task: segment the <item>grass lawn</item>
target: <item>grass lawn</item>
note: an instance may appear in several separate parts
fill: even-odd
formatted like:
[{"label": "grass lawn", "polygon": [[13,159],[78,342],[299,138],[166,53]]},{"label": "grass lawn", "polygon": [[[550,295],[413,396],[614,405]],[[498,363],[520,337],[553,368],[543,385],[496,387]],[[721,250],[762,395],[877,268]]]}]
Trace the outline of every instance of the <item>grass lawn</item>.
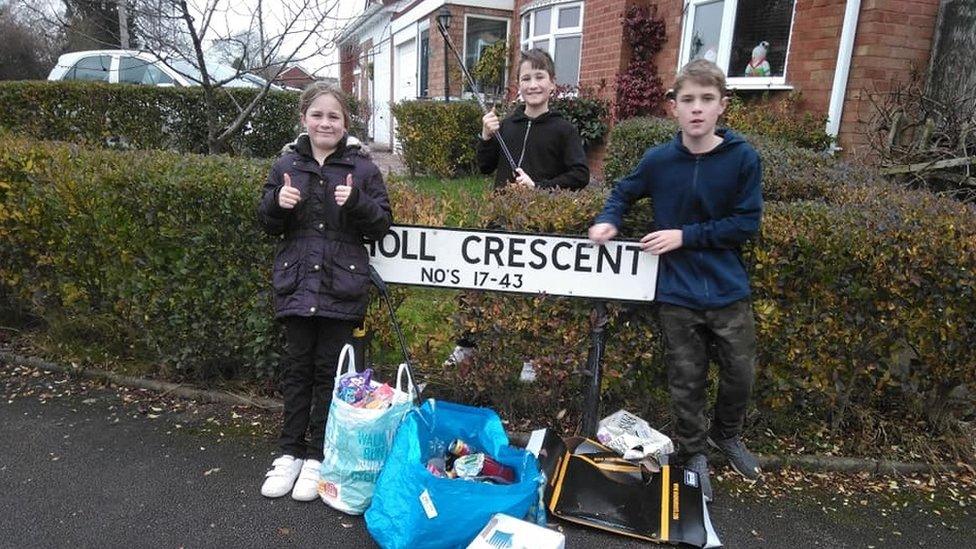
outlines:
[{"label": "grass lawn", "polygon": [[484,197],[490,191],[492,183],[488,177],[476,175],[450,179],[445,179],[432,176],[425,176],[411,177],[403,176],[402,180],[426,193],[437,196],[451,195],[456,196]]}]

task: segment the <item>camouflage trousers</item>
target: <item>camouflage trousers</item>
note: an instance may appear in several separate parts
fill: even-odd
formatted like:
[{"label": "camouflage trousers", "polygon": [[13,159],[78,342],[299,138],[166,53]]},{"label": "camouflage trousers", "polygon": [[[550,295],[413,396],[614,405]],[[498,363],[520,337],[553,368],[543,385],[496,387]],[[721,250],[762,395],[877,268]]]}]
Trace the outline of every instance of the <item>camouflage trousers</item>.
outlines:
[{"label": "camouflage trousers", "polygon": [[713,438],[724,439],[740,434],[753,385],[755,366],[756,336],[751,300],[744,299],[720,309],[710,310],[696,310],[665,303],[657,305],[657,318],[664,341],[673,423],[673,438],[677,448],[679,462],[705,450],[707,437],[705,415],[706,383],[710,356],[716,359],[719,367],[719,386],[710,433]]}]

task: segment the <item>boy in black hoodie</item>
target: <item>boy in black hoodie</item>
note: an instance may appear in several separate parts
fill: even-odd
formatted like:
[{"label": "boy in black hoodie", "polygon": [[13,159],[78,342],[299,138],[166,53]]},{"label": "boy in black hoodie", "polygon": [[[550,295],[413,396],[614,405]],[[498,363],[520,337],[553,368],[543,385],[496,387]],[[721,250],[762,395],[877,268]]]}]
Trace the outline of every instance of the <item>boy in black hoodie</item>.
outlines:
[{"label": "boy in black hoodie", "polygon": [[[496,114],[492,111],[484,115],[481,136],[477,149],[477,159],[481,173],[488,174],[495,170],[495,188],[500,188],[513,183],[524,187],[580,189],[589,183],[589,171],[581,139],[574,125],[549,109],[549,101],[555,90],[555,66],[549,54],[538,48],[522,52],[519,67],[519,92],[524,102],[500,123]],[[509,149],[518,168],[515,174],[501,152],[495,136],[499,131]]]},{"label": "boy in black hoodie", "polygon": [[[549,109],[549,102],[555,90],[555,65],[549,54],[539,49],[532,49],[521,53],[519,68],[519,92],[524,104],[520,105],[500,123],[494,110],[484,115],[482,132],[477,147],[477,160],[482,174],[495,173],[494,188],[499,189],[509,185],[543,189],[581,189],[589,183],[589,170],[581,139],[574,125]],[[465,335],[457,341],[457,345],[445,363],[456,364],[472,356],[474,343]],[[498,131],[509,148],[517,167],[515,174],[501,152],[496,135]]]}]

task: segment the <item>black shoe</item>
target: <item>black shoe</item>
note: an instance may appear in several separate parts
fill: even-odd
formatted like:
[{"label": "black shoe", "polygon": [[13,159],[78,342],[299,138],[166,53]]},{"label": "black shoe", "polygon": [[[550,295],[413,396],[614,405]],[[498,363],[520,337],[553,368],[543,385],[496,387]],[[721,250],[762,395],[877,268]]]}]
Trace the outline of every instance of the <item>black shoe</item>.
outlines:
[{"label": "black shoe", "polygon": [[685,470],[692,471],[698,474],[700,488],[707,502],[711,502],[713,498],[713,492],[710,482],[707,458],[704,454],[699,453],[694,455],[685,462],[684,467]]},{"label": "black shoe", "polygon": [[722,452],[729,461],[733,469],[748,481],[753,482],[757,481],[761,476],[762,472],[757,459],[745,446],[738,435],[724,440],[717,440],[709,436],[707,440],[709,444]]}]

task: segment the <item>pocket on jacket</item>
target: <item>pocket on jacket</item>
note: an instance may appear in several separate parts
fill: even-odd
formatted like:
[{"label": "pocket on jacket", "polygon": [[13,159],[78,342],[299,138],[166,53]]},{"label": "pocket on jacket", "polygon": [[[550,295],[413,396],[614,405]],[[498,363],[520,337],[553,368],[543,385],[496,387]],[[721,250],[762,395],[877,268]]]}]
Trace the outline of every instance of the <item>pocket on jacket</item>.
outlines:
[{"label": "pocket on jacket", "polygon": [[368,290],[369,279],[368,268],[368,256],[364,252],[361,257],[338,257],[334,257],[334,265],[332,286],[333,294],[340,298],[358,298],[363,296]]},{"label": "pocket on jacket", "polygon": [[284,295],[292,293],[296,288],[298,281],[298,262],[290,260],[280,260],[275,263],[272,276],[272,282],[275,292],[279,295]]}]

